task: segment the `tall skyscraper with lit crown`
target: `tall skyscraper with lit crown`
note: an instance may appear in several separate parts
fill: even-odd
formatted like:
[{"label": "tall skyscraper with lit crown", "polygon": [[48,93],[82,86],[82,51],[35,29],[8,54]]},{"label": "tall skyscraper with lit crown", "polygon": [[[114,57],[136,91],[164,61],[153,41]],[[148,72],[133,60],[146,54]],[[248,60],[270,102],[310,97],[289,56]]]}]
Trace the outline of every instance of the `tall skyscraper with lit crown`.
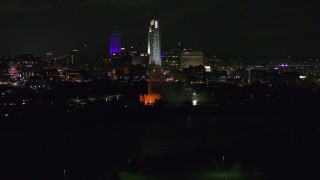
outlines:
[{"label": "tall skyscraper with lit crown", "polygon": [[157,66],[161,66],[161,36],[159,26],[159,21],[157,20],[151,20],[149,28],[148,37],[148,48],[149,60],[149,64],[155,65]]}]

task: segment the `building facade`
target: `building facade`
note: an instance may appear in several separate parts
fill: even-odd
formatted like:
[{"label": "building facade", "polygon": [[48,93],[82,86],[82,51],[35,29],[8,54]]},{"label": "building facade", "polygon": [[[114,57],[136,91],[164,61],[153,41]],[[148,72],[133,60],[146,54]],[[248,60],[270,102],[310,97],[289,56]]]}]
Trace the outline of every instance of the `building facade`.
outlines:
[{"label": "building facade", "polygon": [[110,55],[115,54],[120,54],[121,52],[121,33],[117,32],[112,32],[110,36]]},{"label": "building facade", "polygon": [[149,63],[150,65],[161,66],[161,36],[159,26],[159,21],[157,20],[151,20],[149,28],[148,37],[148,45]]},{"label": "building facade", "polygon": [[180,55],[180,51],[178,50],[169,50],[164,52],[164,57],[162,57],[162,62],[161,64],[164,69],[171,72],[174,72],[179,70],[181,66],[180,63],[180,59],[181,59]]},{"label": "building facade", "polygon": [[203,65],[204,65],[204,55],[202,51],[182,51],[181,56],[181,69],[185,68],[198,66]]}]

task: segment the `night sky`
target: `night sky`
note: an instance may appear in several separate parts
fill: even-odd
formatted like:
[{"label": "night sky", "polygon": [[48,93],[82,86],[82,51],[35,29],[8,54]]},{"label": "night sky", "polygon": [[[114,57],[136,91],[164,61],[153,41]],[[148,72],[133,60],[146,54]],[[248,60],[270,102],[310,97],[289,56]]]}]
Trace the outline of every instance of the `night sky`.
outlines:
[{"label": "night sky", "polygon": [[185,47],[191,47],[198,50],[204,50],[207,55],[242,56],[280,56],[284,53],[293,56],[320,56],[320,15],[316,1],[296,0],[134,0],[22,0],[0,0],[0,54],[6,54],[33,53],[40,56],[44,51],[45,37],[48,37],[48,48],[60,54],[70,51],[74,42],[81,42],[86,34],[88,38],[88,51],[92,53],[107,52],[110,32],[115,28],[122,33],[123,46],[133,46],[142,51],[147,51],[147,35],[149,19],[159,18],[162,35],[162,49],[174,47],[180,40]]}]

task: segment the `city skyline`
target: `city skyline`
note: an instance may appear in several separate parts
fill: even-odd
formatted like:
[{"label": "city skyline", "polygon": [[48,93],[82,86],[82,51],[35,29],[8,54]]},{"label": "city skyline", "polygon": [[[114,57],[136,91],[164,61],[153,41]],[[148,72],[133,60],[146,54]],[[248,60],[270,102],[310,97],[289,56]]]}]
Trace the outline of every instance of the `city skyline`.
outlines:
[{"label": "city skyline", "polygon": [[162,24],[162,48],[174,47],[179,41],[186,47],[192,47],[198,50],[202,50],[207,54],[251,56],[249,55],[274,56],[286,55],[299,56],[317,56],[320,47],[317,43],[320,39],[318,32],[320,27],[317,22],[318,16],[316,6],[311,2],[307,3],[300,1],[257,1],[250,0],[243,2],[232,0],[227,2],[223,1],[199,1],[189,0],[181,2],[177,1],[170,2],[166,1],[141,1],[133,3],[125,0],[117,1],[97,1],[91,2],[84,0],[79,2],[69,1],[65,2],[48,0],[39,2],[34,0],[26,2],[22,1],[11,1],[5,0],[0,2],[0,18],[3,24],[0,35],[0,54],[7,54],[32,53],[39,55],[43,54],[45,37],[48,37],[48,48],[62,55],[72,49],[73,43],[81,41],[86,33],[88,37],[88,51],[92,53],[105,52],[108,35],[114,28],[122,32],[124,46],[133,46],[144,51],[146,42],[146,28],[150,19],[157,18]]},{"label": "city skyline", "polygon": [[0,122],[2,128],[0,132],[1,152],[0,179],[27,180],[45,179],[50,180],[98,180],[163,179],[167,180],[188,179],[204,180],[215,179],[319,179],[320,123],[319,119],[320,91],[320,17],[316,1],[291,0],[98,0],[0,0]]}]

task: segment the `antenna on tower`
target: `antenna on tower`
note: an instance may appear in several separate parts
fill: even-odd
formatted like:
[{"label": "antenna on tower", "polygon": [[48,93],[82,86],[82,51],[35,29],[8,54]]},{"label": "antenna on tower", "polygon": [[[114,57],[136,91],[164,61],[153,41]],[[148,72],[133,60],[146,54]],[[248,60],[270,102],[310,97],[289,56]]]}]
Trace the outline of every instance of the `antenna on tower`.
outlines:
[{"label": "antenna on tower", "polygon": [[83,45],[85,49],[88,45],[88,35],[86,32],[84,35],[83,44]]},{"label": "antenna on tower", "polygon": [[47,34],[45,34],[44,41],[44,48],[46,54],[48,51],[48,41],[49,39]]}]

